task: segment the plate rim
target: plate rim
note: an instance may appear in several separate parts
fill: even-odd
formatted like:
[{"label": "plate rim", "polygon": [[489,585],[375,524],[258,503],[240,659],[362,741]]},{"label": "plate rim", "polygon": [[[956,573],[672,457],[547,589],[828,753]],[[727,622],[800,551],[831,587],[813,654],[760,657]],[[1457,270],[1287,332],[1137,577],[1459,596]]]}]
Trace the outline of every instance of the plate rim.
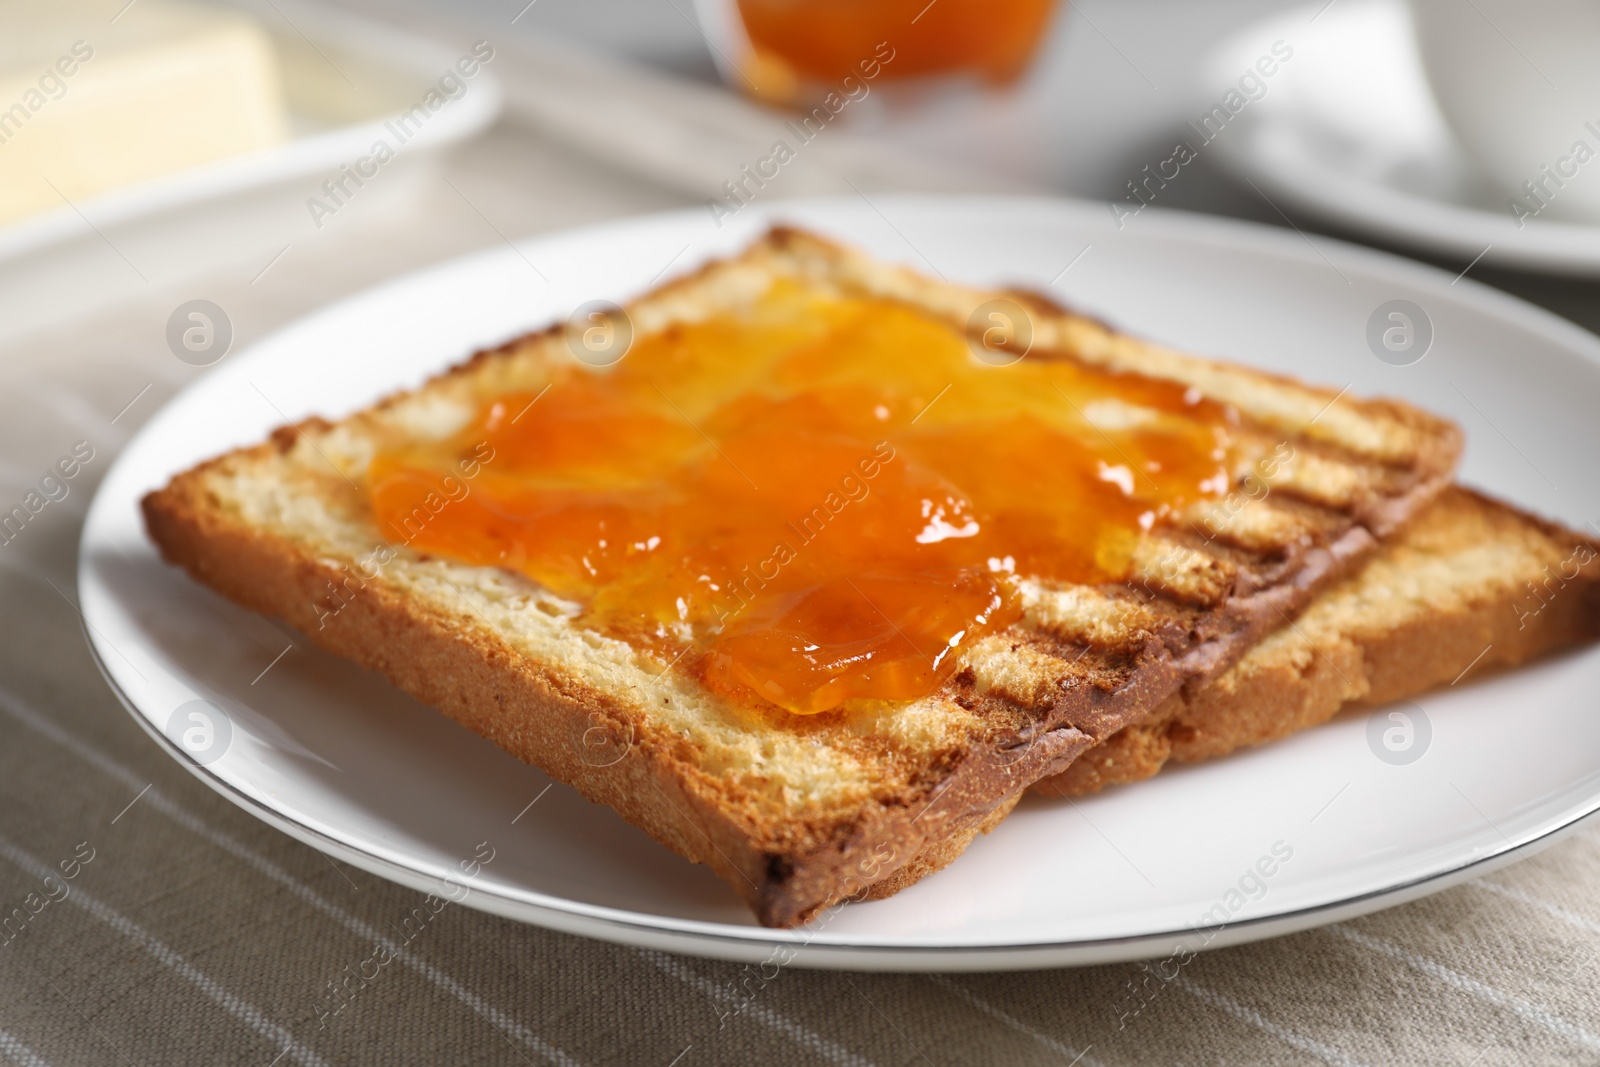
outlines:
[{"label": "plate rim", "polygon": [[[540,891],[514,896],[475,886],[461,902],[476,909],[547,928],[629,946],[655,948],[738,962],[759,962],[783,947],[799,947],[790,964],[804,968],[935,972],[1016,970],[1088,965],[1153,957],[1194,936],[1195,928],[1063,941],[920,945],[821,939],[825,931],[780,930],[661,915],[583,902]],[[1203,950],[1245,943],[1356,917],[1440,891],[1551,845],[1600,812],[1600,788],[1585,799],[1487,851],[1430,873],[1339,900],[1240,920],[1218,928]],[[95,665],[127,712],[166,753],[224,798],[293,838],[382,878],[429,892],[445,884],[422,871],[345,842],[287,816],[221,778],[179,751],[115,679],[87,611],[79,619]],[[1553,312],[1470,279],[1454,279],[1443,269],[1335,238],[1321,239],[1332,255],[1378,279],[1403,276],[1410,287],[1462,289],[1509,324],[1556,341],[1569,353],[1600,369],[1600,338]],[[1153,213],[1175,237],[1205,240],[1224,236],[1252,249],[1311,263],[1328,257],[1318,248],[1307,249],[1283,228],[1246,220],[1158,208]],[[1062,197],[976,195],[904,194],[880,197],[878,203],[920,206],[954,203],[971,210],[1046,210],[1083,225],[1093,214],[1108,222],[1098,202]],[[349,302],[365,299],[435,273],[461,269],[468,262],[508,255],[508,249],[492,245],[357,290],[281,324],[251,344],[241,355]],[[139,441],[171,406],[206,380],[203,376],[173,396],[128,440],[97,488],[85,516],[76,572],[80,593],[91,568],[89,530],[112,505],[104,491]],[[515,243],[511,252],[547,241],[590,239],[608,230],[688,220],[701,214],[698,207],[624,217],[534,236]],[[786,212],[826,210],[833,205],[858,203],[851,196],[779,199],[763,207],[756,219],[767,224],[783,222]]]}]

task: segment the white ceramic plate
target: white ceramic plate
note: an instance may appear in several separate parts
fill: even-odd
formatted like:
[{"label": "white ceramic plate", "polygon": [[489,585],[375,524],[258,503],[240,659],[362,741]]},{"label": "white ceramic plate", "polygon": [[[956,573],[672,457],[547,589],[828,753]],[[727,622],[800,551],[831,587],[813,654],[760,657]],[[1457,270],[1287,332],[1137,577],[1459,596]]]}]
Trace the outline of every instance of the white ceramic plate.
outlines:
[{"label": "white ceramic plate", "polygon": [[1579,274],[1600,274],[1600,225],[1540,217],[1519,227],[1502,192],[1467,159],[1448,128],[1428,87],[1405,4],[1399,0],[1347,0],[1328,6],[1319,0],[1248,28],[1218,47],[1205,64],[1208,85],[1224,87],[1234,83],[1275,40],[1287,43],[1295,53],[1267,83],[1266,94],[1246,105],[1223,133],[1203,148],[1286,208],[1311,212],[1382,238],[1471,262]]},{"label": "white ceramic plate", "polygon": [[[313,412],[337,417],[504,338],[562,317],[586,299],[625,299],[663,276],[740,247],[772,219],[797,222],[915,267],[971,283],[1023,282],[1158,340],[1365,393],[1401,395],[1459,419],[1470,433],[1465,478],[1570,523],[1591,518],[1600,499],[1600,340],[1517,300],[1388,255],[1235,222],[1147,211],[1118,232],[1101,204],[1040,200],[882,198],[752,205],[719,230],[703,209],[626,221],[474,255],[346,299],[229,358],[162,410],[124,451],[98,492],[83,536],[79,580],[91,647],[137,720],[205,782],[256,815],[337,858],[411,886],[434,890],[486,841],[495,858],[470,881],[469,905],[601,939],[717,957],[761,961],[779,945],[802,944],[801,965],[920,970],[1042,967],[1161,955],[1220,904],[1229,920],[1215,946],[1314,926],[1435,891],[1549,840],[1600,806],[1600,650],[1576,654],[1483,682],[1467,682],[1408,707],[1423,757],[1403,767],[1380,760],[1369,746],[1367,717],[1349,717],[1274,745],[1071,804],[1031,800],[950,868],[886,901],[849,906],[811,930],[766,931],[709,871],[681,860],[614,815],[549,780],[365,672],[311,648],[161,564],[141,531],[136,501],[181,468]],[[1371,312],[1392,299],[1415,301],[1433,323],[1431,351],[1410,367],[1380,362],[1364,340]],[[231,712],[231,740],[220,757],[202,767],[161,735],[178,708],[198,696]]]}]

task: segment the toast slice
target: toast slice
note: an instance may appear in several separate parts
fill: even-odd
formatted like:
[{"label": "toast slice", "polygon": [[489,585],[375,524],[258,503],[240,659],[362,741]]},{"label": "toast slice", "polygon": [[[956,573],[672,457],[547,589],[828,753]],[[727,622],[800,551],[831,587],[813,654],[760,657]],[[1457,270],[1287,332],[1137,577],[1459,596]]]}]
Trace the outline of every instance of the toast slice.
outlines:
[{"label": "toast slice", "polygon": [[1517,665],[1558,649],[1600,638],[1600,541],[1539,519],[1469,489],[1454,486],[1384,544],[1359,571],[1320,595],[1289,625],[1262,640],[1225,673],[1196,689],[1174,693],[1148,721],[1130,725],[1032,788],[1042,795],[1070,797],[1152,777],[1169,761],[1194,762],[1274,740],[1332,719],[1345,707],[1401,701],[1497,668]]},{"label": "toast slice", "polygon": [[[1029,293],[983,291],[931,280],[792,229],[777,229],[743,253],[658,288],[625,309],[636,341],[744,322],[779,287],[914,317],[944,337],[974,343],[974,311],[999,298],[1027,317],[1033,340],[1026,359],[1159,381],[1231,418],[1229,466],[1217,495],[1133,531],[1121,580],[1079,583],[1016,576],[1017,621],[955,649],[953,670],[932,693],[910,700],[855,701],[818,714],[794,714],[770,703],[719,696],[693,656],[584,626],[581,605],[514,571],[417,551],[384,536],[368,494],[369,467],[384,450],[450,439],[497,398],[585,375],[561,327],[520,338],[337,423],[312,419],[181,474],[142,502],[148,531],[166,560],[238,603],[285,620],[323,647],[354,660],[644,829],[686,858],[710,865],[769,926],[793,926],[846,899],[886,895],[952,860],[975,834],[996,824],[1030,784],[1157,709],[1184,683],[1214,677],[1448,485],[1461,445],[1456,426],[1399,402],[1360,399],[1142,342]],[[907,411],[932,408],[932,390]],[[690,406],[686,422],[710,417]]]}]

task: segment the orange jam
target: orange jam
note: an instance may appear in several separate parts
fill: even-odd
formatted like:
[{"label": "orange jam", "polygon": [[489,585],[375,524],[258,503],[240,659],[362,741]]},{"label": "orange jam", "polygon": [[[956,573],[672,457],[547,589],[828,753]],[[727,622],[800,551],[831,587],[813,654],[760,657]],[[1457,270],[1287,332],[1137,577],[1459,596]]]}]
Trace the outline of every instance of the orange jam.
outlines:
[{"label": "orange jam", "polygon": [[452,440],[376,456],[368,473],[372,505],[385,535],[418,551],[515,570],[582,606],[578,624],[631,641],[746,706],[766,701],[803,715],[862,700],[905,700],[929,693],[956,670],[962,649],[1020,617],[1017,575],[1079,584],[1123,580],[1140,534],[1192,503],[1225,492],[1232,412],[1175,383],[1101,370],[1036,353],[1004,367],[976,358],[963,331],[900,303],[827,296],[781,280],[746,310],[639,336],[621,362],[601,371],[575,363],[558,368],[548,389],[499,396]]},{"label": "orange jam", "polygon": [[1012,81],[1021,73],[1039,44],[1056,0],[829,0],[738,0],[738,12],[757,62],[747,76],[755,78],[760,91],[763,72],[785,72],[788,80],[811,79],[837,90],[848,91],[855,82],[843,82],[848,77],[896,79],[970,70],[996,85]]}]

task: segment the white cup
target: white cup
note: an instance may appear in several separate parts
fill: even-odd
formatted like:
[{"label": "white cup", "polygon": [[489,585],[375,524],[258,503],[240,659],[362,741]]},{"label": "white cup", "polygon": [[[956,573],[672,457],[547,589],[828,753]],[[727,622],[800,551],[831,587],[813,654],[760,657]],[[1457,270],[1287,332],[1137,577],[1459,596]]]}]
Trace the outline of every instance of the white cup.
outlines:
[{"label": "white cup", "polygon": [[1469,155],[1505,193],[1507,211],[1523,223],[1532,218],[1594,221],[1600,218],[1600,0],[1410,0],[1418,45],[1431,88],[1446,120]]}]

